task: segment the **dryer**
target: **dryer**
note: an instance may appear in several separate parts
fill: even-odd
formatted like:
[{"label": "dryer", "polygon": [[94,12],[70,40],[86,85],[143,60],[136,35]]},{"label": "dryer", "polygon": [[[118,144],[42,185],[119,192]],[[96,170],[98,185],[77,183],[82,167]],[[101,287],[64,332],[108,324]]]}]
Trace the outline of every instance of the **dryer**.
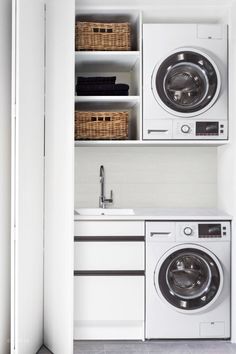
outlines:
[{"label": "dryer", "polygon": [[227,47],[227,26],[218,24],[143,24],[143,140],[164,140],[168,139],[181,140],[189,139],[193,140],[200,139],[228,139],[228,112]]},{"label": "dryer", "polygon": [[155,222],[146,222],[146,338],[171,339],[184,338],[230,338],[230,221],[207,221]]}]

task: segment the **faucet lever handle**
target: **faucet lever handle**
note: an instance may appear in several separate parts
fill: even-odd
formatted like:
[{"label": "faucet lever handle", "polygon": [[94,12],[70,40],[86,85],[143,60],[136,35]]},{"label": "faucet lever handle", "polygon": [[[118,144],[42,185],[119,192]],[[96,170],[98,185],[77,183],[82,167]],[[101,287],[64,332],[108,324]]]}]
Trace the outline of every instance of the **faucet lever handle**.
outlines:
[{"label": "faucet lever handle", "polygon": [[113,202],[113,192],[111,189],[110,194],[110,198],[105,198],[104,201],[105,203],[112,204]]},{"label": "faucet lever handle", "polygon": [[113,200],[113,191],[111,189],[110,194],[110,201],[112,204]]},{"label": "faucet lever handle", "polygon": [[111,189],[110,194],[110,198],[109,199],[105,199],[106,202],[109,203],[113,203],[113,192]]}]

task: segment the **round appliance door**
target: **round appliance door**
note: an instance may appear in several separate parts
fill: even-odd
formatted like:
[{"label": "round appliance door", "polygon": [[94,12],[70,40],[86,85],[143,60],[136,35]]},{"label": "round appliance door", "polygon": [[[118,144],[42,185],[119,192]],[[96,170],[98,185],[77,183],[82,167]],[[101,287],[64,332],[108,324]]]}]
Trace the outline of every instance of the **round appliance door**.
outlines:
[{"label": "round appliance door", "polygon": [[210,108],[216,101],[220,91],[221,84],[220,73],[215,63],[208,55],[197,50],[184,48],[177,50],[170,55],[158,65],[155,68],[152,77],[152,90],[155,98],[160,105],[171,114],[187,118],[201,114]]},{"label": "round appliance door", "polygon": [[170,250],[161,258],[156,267],[154,277],[154,281],[157,292],[165,301],[180,311],[200,311],[211,305],[218,297],[221,291],[223,283],[223,272],[220,264],[218,260],[213,254],[203,247],[192,245],[183,245],[176,247]]}]

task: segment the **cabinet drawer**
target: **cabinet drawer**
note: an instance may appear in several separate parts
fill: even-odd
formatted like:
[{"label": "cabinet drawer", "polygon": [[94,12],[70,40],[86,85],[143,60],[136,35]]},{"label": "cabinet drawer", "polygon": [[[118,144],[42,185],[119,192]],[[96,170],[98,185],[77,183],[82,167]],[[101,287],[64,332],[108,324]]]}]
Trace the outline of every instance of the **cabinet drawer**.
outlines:
[{"label": "cabinet drawer", "polygon": [[144,221],[107,221],[75,221],[74,226],[74,235],[77,236],[144,236]]},{"label": "cabinet drawer", "polygon": [[144,270],[144,242],[75,242],[74,267],[75,270]]},{"label": "cabinet drawer", "polygon": [[75,276],[74,297],[74,339],[142,339],[144,335],[144,277],[142,276],[87,276]]}]

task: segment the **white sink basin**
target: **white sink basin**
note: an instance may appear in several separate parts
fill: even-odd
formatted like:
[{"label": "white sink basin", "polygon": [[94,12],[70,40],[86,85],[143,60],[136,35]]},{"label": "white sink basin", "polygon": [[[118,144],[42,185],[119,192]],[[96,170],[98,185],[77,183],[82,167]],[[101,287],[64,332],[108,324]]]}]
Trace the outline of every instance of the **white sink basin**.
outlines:
[{"label": "white sink basin", "polygon": [[75,215],[88,216],[101,216],[105,215],[107,216],[111,215],[116,216],[131,215],[135,215],[134,210],[132,209],[110,209],[92,208],[78,208],[80,209],[75,209]]}]

